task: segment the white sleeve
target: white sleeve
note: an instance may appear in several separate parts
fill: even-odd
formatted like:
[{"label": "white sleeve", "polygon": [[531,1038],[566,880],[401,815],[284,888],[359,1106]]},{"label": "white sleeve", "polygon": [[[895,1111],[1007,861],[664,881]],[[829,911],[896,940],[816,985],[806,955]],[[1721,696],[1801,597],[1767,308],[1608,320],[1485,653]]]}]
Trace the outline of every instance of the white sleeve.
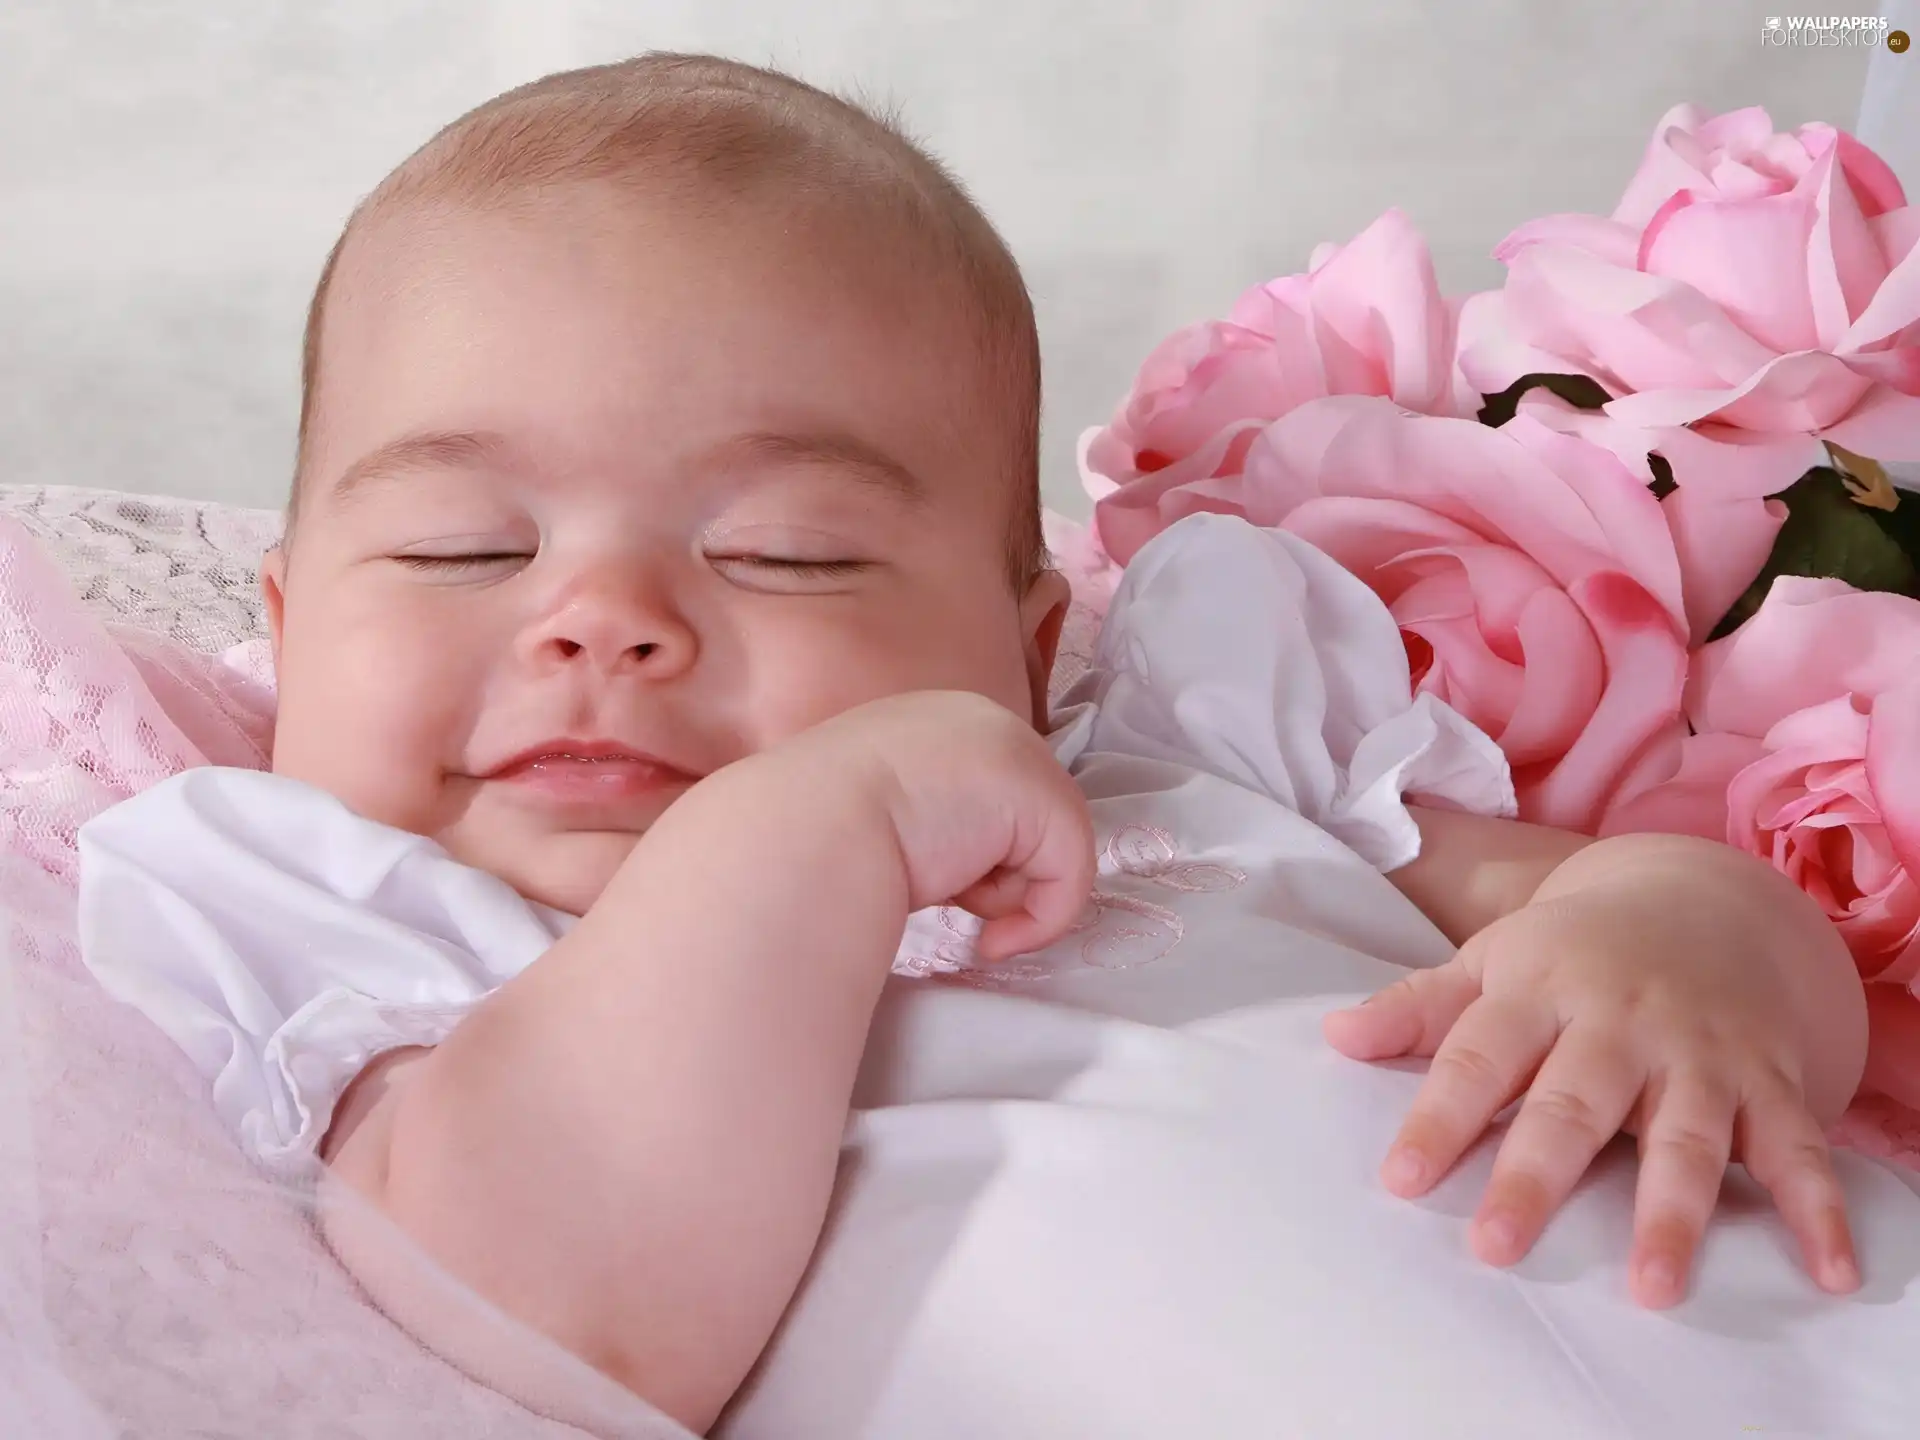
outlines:
[{"label": "white sleeve", "polygon": [[92,819],[80,831],[79,939],[84,962],[109,993],[140,1010],[183,1049],[211,1084],[214,1105],[250,1155],[271,1166],[296,1162],[316,1151],[343,1090],[372,1058],[394,1047],[437,1044],[485,996],[544,952],[569,921],[522,898],[502,881],[453,860],[433,841],[365,820],[313,786],[263,772],[202,766],[179,774]]},{"label": "white sleeve", "polygon": [[1321,827],[1384,872],[1416,858],[1420,834],[1402,799],[1408,795],[1481,814],[1512,817],[1517,808],[1506,758],[1490,738],[1443,702],[1412,690],[1406,653],[1396,623],[1379,597],[1325,554],[1296,536],[1225,516],[1201,513],[1172,525],[1130,561],[1109,610],[1089,676],[1065,699],[1090,701],[1087,717],[1077,726],[1079,753],[1121,754],[1180,764],[1264,793]]}]

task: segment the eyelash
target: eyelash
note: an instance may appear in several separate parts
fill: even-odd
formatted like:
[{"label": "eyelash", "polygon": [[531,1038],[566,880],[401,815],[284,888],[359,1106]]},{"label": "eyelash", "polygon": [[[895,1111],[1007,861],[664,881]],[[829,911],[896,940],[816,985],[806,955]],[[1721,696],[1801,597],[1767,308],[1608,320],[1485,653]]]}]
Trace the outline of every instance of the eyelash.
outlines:
[{"label": "eyelash", "polygon": [[[709,557],[713,562],[721,564],[741,564],[785,574],[826,577],[843,577],[871,569],[871,562],[860,560],[839,560],[815,561],[756,555],[721,555]],[[526,560],[533,557],[519,552],[484,552],[468,555],[401,555],[393,557],[403,565],[416,570],[464,570],[504,561]]]},{"label": "eyelash", "polygon": [[871,562],[856,560],[811,561],[759,555],[723,555],[708,557],[716,563],[727,564],[741,564],[785,574],[826,577],[839,577],[855,574],[871,568]]}]

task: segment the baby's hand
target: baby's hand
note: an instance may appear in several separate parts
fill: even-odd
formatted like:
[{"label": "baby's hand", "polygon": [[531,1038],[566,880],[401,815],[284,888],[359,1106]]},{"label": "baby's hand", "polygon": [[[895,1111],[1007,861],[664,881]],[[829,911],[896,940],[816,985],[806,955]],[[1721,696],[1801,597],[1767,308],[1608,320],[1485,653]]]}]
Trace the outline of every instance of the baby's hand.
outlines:
[{"label": "baby's hand", "polygon": [[1032,724],[983,696],[962,692],[915,692],[868,703],[828,720],[785,746],[808,764],[825,764],[870,789],[892,826],[907,873],[911,908],[952,903],[984,919],[975,949],[985,959],[1000,959],[1042,948],[1067,933],[1085,908],[1096,870],[1092,824],[1084,796]]},{"label": "baby's hand", "polygon": [[[1771,889],[1692,885],[1670,865],[1558,891],[1506,916],[1472,937],[1445,966],[1413,973],[1356,1008],[1327,1017],[1327,1038],[1353,1059],[1432,1056],[1433,1065],[1383,1166],[1383,1181],[1398,1195],[1414,1197],[1433,1187],[1515,1098],[1525,1097],[1499,1152],[1470,1236],[1477,1255],[1493,1264],[1511,1264],[1525,1255],[1602,1148],[1622,1129],[1638,1134],[1640,1158],[1631,1276],[1640,1303],[1659,1308],[1680,1300],[1730,1158],[1738,1158],[1767,1190],[1800,1243],[1806,1269],[1824,1289],[1841,1294],[1860,1283],[1841,1192],[1822,1130],[1808,1104],[1803,1022],[1778,938],[1768,940]],[[1782,923],[1775,936],[1805,933]]]}]

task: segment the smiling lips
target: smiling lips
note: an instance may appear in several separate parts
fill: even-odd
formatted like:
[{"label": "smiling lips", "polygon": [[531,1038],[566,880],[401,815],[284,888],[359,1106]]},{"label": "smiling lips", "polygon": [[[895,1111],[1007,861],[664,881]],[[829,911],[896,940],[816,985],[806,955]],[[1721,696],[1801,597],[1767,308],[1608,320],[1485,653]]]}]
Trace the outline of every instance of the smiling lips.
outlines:
[{"label": "smiling lips", "polygon": [[516,785],[553,800],[599,803],[639,800],[693,784],[699,778],[651,756],[615,744],[557,739],[529,749],[489,773],[485,778]]}]

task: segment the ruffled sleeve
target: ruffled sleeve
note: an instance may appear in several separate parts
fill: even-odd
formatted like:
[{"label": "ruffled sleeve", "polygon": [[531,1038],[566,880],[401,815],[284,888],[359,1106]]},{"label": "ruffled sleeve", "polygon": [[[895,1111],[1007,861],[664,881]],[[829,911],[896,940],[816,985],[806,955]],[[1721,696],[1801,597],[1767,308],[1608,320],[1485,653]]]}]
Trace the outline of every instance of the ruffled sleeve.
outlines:
[{"label": "ruffled sleeve", "polygon": [[453,860],[433,841],[364,820],[318,789],[270,773],[202,766],[172,777],[95,817],[80,830],[79,935],[83,961],[109,993],[138,1009],[180,1046],[208,1080],[216,1109],[252,1157],[273,1167],[295,1163],[317,1151],[340,1095],[370,1060],[392,1048],[437,1044],[485,997],[544,952],[571,919],[519,897],[505,882]]},{"label": "ruffled sleeve", "polygon": [[1380,598],[1326,555],[1298,537],[1227,516],[1202,514],[1170,526],[1130,562],[1113,601],[1088,674],[1064,699],[1085,708],[1060,735],[1069,766],[1094,753],[1120,754],[1184,765],[1266,794],[1324,829],[1384,872],[1416,858],[1420,840],[1407,797],[1484,815],[1511,817],[1517,808],[1506,758],[1488,736],[1434,696],[1413,694],[1408,661],[1396,624]]}]

